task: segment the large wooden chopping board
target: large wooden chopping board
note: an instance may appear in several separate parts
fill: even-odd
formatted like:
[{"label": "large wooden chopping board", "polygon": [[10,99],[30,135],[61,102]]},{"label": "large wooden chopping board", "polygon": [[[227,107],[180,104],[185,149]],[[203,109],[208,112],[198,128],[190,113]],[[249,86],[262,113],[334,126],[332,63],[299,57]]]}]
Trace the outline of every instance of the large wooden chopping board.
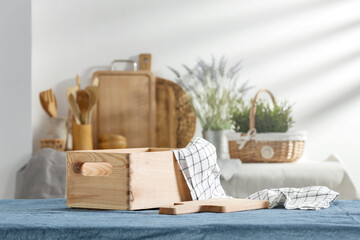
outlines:
[{"label": "large wooden chopping board", "polygon": [[99,89],[100,97],[93,115],[93,122],[94,140],[95,148],[98,148],[98,136],[103,133],[119,134],[127,138],[127,147],[131,148],[140,147],[150,147],[155,146],[156,140],[155,124],[156,114],[155,89],[155,79],[153,74],[148,71],[99,71],[94,73],[93,79],[99,78]]},{"label": "large wooden chopping board", "polygon": [[180,202],[176,203],[172,206],[166,207],[161,207],[159,210],[159,214],[178,215],[183,214],[203,212],[210,212],[221,213],[243,211],[259,209],[268,208],[270,202],[261,200],[240,199],[232,198],[223,198],[221,199],[215,199],[192,201]]},{"label": "large wooden chopping board", "polygon": [[[183,148],[190,142],[194,135],[196,126],[196,117],[190,102],[190,96],[177,84],[164,78],[156,77],[156,147],[175,148]],[[151,71],[151,63],[152,58],[151,54],[140,54],[139,57],[140,70],[144,70]]]},{"label": "large wooden chopping board", "polygon": [[171,81],[162,78],[156,77],[156,147],[183,148],[190,142],[194,135],[196,126],[196,116],[190,102],[190,96],[177,84]]}]

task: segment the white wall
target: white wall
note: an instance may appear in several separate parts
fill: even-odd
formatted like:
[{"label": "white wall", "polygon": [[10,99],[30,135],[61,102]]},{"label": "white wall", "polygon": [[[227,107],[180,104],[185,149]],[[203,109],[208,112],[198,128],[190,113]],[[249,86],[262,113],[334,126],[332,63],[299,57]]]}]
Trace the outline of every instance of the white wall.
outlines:
[{"label": "white wall", "polygon": [[[88,81],[95,70],[106,68],[113,59],[126,59],[145,52],[153,53],[153,70],[157,75],[171,79],[173,77],[167,66],[179,67],[181,63],[193,64],[196,57],[210,58],[211,53],[218,57],[224,54],[233,62],[241,58],[245,60],[244,76],[257,88],[270,88],[278,98],[286,98],[295,103],[294,116],[297,123],[295,129],[308,130],[309,136],[306,147],[306,160],[322,161],[332,153],[337,153],[360,185],[360,152],[357,147],[360,143],[360,14],[360,0],[280,0],[264,1],[234,0],[218,1],[212,0],[184,1],[155,0],[151,1],[117,0],[79,0],[75,1],[53,0],[34,0],[32,15],[33,24],[32,87],[33,98],[32,107],[32,124],[34,140],[34,150],[38,150],[38,143],[46,123],[46,116],[40,106],[38,99],[38,91],[53,87],[59,100],[60,115],[66,116],[65,89],[75,83],[75,75],[79,73],[84,81]],[[253,96],[255,90],[248,94]]]},{"label": "white wall", "polygon": [[32,149],[31,112],[31,14],[31,3],[27,0],[0,0],[0,73],[1,77],[0,98],[0,111],[1,115],[0,126],[0,198],[14,198],[15,181],[16,171],[30,158]]}]

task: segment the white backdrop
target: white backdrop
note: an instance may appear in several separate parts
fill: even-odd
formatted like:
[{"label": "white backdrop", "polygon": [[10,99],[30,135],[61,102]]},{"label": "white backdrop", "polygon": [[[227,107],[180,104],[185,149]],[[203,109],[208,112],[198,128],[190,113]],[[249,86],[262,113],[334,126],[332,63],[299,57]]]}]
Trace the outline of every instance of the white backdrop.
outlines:
[{"label": "white backdrop", "polygon": [[38,92],[52,87],[55,91],[61,116],[66,116],[65,88],[75,85],[75,74],[80,74],[83,83],[88,83],[93,72],[107,67],[112,60],[133,58],[140,53],[151,53],[153,57],[153,71],[156,75],[171,79],[173,77],[167,66],[179,68],[182,63],[192,65],[197,57],[210,58],[212,53],[218,57],[224,54],[232,62],[244,59],[244,79],[249,79],[254,88],[247,96],[252,97],[258,88],[268,88],[280,99],[287,99],[294,103],[295,130],[305,130],[309,133],[304,160],[311,161],[320,161],[335,152],[343,162],[360,186],[360,152],[358,148],[360,144],[360,14],[360,0],[278,0],[266,1],[232,0],[218,1],[212,0],[184,1],[168,0],[139,1],[129,0],[79,0],[75,1],[53,0],[32,0],[32,113],[33,147],[34,151],[39,150],[39,140],[44,133],[47,121],[46,115],[39,104]]},{"label": "white backdrop", "polygon": [[32,144],[31,117],[31,14],[31,3],[27,0],[0,0],[0,72],[1,76],[0,99],[0,114],[1,112],[0,130],[0,198],[14,198],[15,178],[17,170],[31,158]]}]

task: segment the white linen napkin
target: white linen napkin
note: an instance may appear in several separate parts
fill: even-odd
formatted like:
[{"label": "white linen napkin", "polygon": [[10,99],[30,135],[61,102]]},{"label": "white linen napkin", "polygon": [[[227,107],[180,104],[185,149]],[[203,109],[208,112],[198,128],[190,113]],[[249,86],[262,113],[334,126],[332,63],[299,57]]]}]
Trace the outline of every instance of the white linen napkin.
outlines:
[{"label": "white linen napkin", "polygon": [[309,186],[311,187],[297,188],[286,188],[270,189],[266,189],[262,190],[250,195],[247,199],[260,200],[265,200],[269,201],[270,205],[269,207],[272,208],[279,206],[283,206],[287,209],[315,210],[325,209],[329,207],[331,202],[340,194],[324,186]]},{"label": "white linen napkin", "polygon": [[188,185],[193,200],[202,200],[216,198],[225,198],[227,197],[220,183],[220,169],[217,164],[216,148],[209,142],[202,138],[197,137],[192,140],[185,148],[173,151]]}]

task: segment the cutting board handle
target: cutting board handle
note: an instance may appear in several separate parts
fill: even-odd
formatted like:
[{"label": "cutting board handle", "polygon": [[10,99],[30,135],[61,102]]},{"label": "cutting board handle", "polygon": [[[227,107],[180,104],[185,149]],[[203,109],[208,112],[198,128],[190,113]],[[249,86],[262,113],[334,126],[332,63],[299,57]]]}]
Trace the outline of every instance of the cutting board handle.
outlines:
[{"label": "cutting board handle", "polygon": [[112,174],[112,170],[113,168],[111,164],[107,162],[86,162],[84,163],[79,163],[78,165],[74,166],[74,172],[79,173],[84,176],[109,176]]},{"label": "cutting board handle", "polygon": [[132,64],[133,68],[133,71],[137,71],[137,63],[135,61],[131,60],[113,60],[111,63],[111,71],[114,71],[115,69],[115,65],[118,63],[128,63]]}]

